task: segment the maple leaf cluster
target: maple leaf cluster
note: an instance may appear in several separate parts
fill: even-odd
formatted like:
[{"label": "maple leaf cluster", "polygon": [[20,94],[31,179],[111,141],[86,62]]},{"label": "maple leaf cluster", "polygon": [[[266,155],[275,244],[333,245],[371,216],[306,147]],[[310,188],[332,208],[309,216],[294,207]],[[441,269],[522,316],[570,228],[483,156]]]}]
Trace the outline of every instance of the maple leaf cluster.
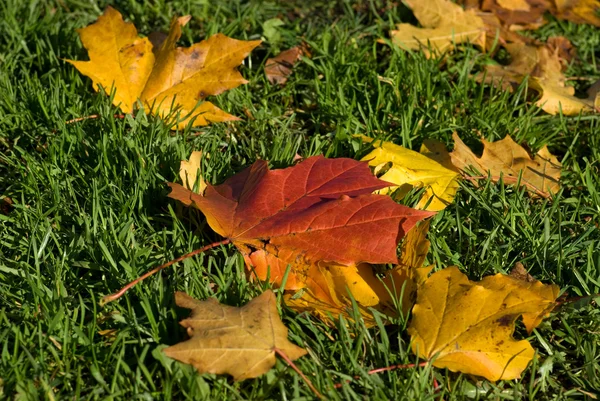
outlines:
[{"label": "maple leaf cluster", "polygon": [[[433,266],[423,266],[429,249],[427,234],[433,212],[419,209],[441,210],[451,203],[458,189],[459,171],[466,168],[487,169],[487,173],[522,179],[522,183],[536,195],[551,193],[558,187],[559,162],[544,148],[533,159],[508,137],[496,143],[484,142],[484,155],[478,159],[456,135],[455,151],[449,154],[441,143],[427,141],[419,153],[388,142],[375,141],[365,136],[358,137],[375,148],[361,162],[350,159],[328,159],[316,155],[285,169],[270,171],[265,161],[259,161],[220,185],[213,186],[201,180],[201,153],[195,151],[187,162],[182,160],[180,174],[184,185],[171,183],[170,197],[201,211],[212,229],[235,245],[245,258],[249,278],[284,287],[286,305],[297,312],[308,312],[329,323],[341,315],[353,320],[355,304],[366,326],[375,326],[374,309],[389,317],[414,312],[409,332],[414,339],[413,351],[436,366],[478,375],[493,380],[517,378],[531,361],[534,351],[528,341],[512,339],[515,320],[522,315],[528,331],[533,329],[554,307],[559,287],[499,274],[474,284],[455,268],[444,269],[427,278]],[[237,360],[254,358],[261,348],[268,363],[248,362],[254,369],[240,373],[240,364],[208,362],[206,347],[212,349],[217,330],[198,335],[192,330],[190,340],[167,350],[169,356],[195,365],[201,372],[228,373],[238,378],[261,374],[272,365],[275,352],[279,352],[274,340],[262,341],[263,328],[249,331],[236,316],[244,313],[255,301],[239,309],[219,306],[215,301],[200,303],[186,298],[177,304],[194,310],[191,320],[181,322],[186,328],[209,327],[213,324],[231,326],[230,319],[238,319],[236,341],[221,341],[223,355],[240,353],[238,342],[250,341],[249,354]],[[406,187],[426,188],[415,210],[398,204],[391,199],[400,199],[406,194]],[[393,263],[392,268],[379,276],[372,264]],[[225,316],[212,323],[213,308],[223,308]],[[401,257],[396,258],[396,246],[402,238]],[[376,173],[386,167],[380,179],[367,166],[371,165]]]}]

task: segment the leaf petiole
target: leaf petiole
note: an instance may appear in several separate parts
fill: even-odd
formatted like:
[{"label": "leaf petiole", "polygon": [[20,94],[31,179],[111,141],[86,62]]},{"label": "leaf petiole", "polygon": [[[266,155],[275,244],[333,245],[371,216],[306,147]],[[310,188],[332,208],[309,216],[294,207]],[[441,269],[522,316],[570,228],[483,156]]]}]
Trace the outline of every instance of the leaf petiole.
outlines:
[{"label": "leaf petiole", "polygon": [[226,239],[205,246],[183,255],[157,267],[149,271],[126,285],[117,292],[103,297],[99,302],[100,306],[103,306],[110,302],[117,300],[127,291],[134,286],[145,279],[158,272],[174,264],[204,252],[217,246],[229,244],[232,240]]}]

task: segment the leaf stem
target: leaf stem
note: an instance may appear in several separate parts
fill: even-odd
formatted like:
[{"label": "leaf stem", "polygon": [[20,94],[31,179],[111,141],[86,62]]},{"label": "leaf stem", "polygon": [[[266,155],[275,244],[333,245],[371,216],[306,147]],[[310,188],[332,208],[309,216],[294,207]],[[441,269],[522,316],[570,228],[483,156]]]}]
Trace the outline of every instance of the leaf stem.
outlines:
[{"label": "leaf stem", "polygon": [[[427,361],[418,364],[412,363],[409,364],[393,365],[385,367],[373,369],[367,372],[368,375],[380,373],[385,371],[389,371],[397,369],[408,369],[418,367],[425,367],[430,363]],[[334,388],[338,389],[342,387],[344,383],[338,383],[334,385]],[[360,376],[354,376],[354,379],[360,379]],[[346,383],[352,382],[350,380],[346,380]]]},{"label": "leaf stem", "polygon": [[324,399],[323,395],[316,389],[312,383],[304,374],[286,354],[281,350],[276,347],[272,350],[288,363],[288,365],[298,373],[308,386],[319,399]]},{"label": "leaf stem", "polygon": [[581,300],[588,299],[590,300],[590,302],[595,298],[600,297],[600,293],[596,293],[594,294],[586,295],[563,299],[556,302],[556,308],[559,308],[567,304],[573,303]]},{"label": "leaf stem", "polygon": [[[92,114],[94,115],[90,115],[76,118],[66,121],[65,124],[67,125],[71,124],[90,119],[96,119],[100,117],[100,115],[98,114]],[[123,119],[125,118],[125,114],[115,114],[112,118],[119,119]]]},{"label": "leaf stem", "polygon": [[[91,119],[96,119],[100,118],[100,114],[94,114],[86,116],[80,117],[65,121],[65,125],[69,125],[75,123]],[[124,114],[115,114],[114,113],[113,118],[118,119],[123,119],[127,116]],[[54,135],[58,130],[59,129],[55,129],[51,131]]]},{"label": "leaf stem", "polygon": [[217,246],[229,244],[232,240],[226,239],[205,246],[183,255],[166,263],[154,268],[126,285],[117,292],[103,297],[99,302],[100,306],[103,306],[110,302],[117,300],[127,291],[134,286],[145,279],[154,274],[174,264],[204,252]]}]

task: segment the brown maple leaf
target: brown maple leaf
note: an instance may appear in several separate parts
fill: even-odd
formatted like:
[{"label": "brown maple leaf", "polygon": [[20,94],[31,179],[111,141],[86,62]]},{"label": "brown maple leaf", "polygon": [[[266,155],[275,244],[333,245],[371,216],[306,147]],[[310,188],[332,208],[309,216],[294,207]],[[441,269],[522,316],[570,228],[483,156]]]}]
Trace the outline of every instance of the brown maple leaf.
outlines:
[{"label": "brown maple leaf", "polygon": [[295,360],[306,354],[305,350],[288,341],[288,330],[279,317],[275,295],[269,290],[239,308],[220,304],[216,299],[210,298],[204,301],[199,301],[182,292],[176,292],[175,297],[177,305],[192,310],[192,315],[180,323],[187,329],[190,339],[165,349],[164,352],[167,356],[192,365],[201,373],[230,374],[236,381],[257,377],[269,371],[276,363],[276,353],[283,354],[290,360]]},{"label": "brown maple leaf", "polygon": [[543,17],[545,12],[549,10],[550,4],[547,0],[483,0],[481,6],[482,10],[494,13],[504,25],[508,26],[512,30],[537,29],[546,23]]},{"label": "brown maple leaf", "polygon": [[287,169],[269,170],[266,161],[257,161],[250,167],[217,186],[208,185],[203,195],[196,194],[181,185],[170,183],[172,190],[170,197],[201,210],[213,230],[233,243],[242,253],[250,270],[261,280],[269,279],[280,285],[287,267],[291,266],[285,289],[298,289],[304,287],[305,276],[310,266],[320,261],[334,262],[344,265],[357,264],[361,262],[378,263],[397,263],[396,248],[398,242],[416,222],[433,214],[399,205],[386,196],[371,194],[376,190],[391,185],[373,176],[367,164],[350,159],[327,159],[321,156],[313,156]]},{"label": "brown maple leaf", "polygon": [[84,46],[88,51],[90,61],[65,60],[73,65],[83,74],[91,78],[97,91],[102,87],[109,93],[112,87],[115,91],[113,103],[126,113],[132,113],[138,100],[143,104],[146,112],[151,112],[165,118],[175,109],[180,112],[181,118],[175,121],[175,128],[183,128],[194,118],[193,126],[200,126],[215,122],[229,121],[239,119],[218,108],[209,101],[204,101],[206,97],[217,95],[247,82],[235,68],[261,41],[241,41],[229,38],[222,34],[217,34],[188,48],[180,48],[175,46],[181,35],[181,28],[189,21],[190,17],[173,18],[168,35],[164,37],[154,37],[154,42],[159,47],[154,47],[149,38],[140,38],[133,24],[124,22],[120,13],[109,6],[96,22],[78,31]]},{"label": "brown maple leaf", "polygon": [[547,147],[542,148],[532,159],[525,149],[517,144],[508,135],[502,140],[494,142],[489,142],[482,140],[484,147],[483,155],[479,159],[462,141],[456,132],[453,137],[455,143],[453,152],[450,153],[452,163],[463,171],[467,171],[469,167],[474,168],[481,173],[490,175],[493,182],[502,179],[509,184],[519,183],[535,194],[544,197],[549,197],[551,193],[557,193],[560,187],[559,181],[561,172],[561,163],[548,151]]}]

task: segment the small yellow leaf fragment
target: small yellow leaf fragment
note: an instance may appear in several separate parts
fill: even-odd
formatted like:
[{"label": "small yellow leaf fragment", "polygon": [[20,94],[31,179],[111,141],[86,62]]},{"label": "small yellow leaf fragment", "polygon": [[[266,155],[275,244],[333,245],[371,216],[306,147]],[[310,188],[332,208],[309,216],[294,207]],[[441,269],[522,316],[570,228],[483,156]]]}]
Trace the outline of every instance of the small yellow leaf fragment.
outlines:
[{"label": "small yellow leaf fragment", "polygon": [[[180,177],[183,183],[183,186],[192,191],[198,194],[202,194],[207,186],[201,174],[201,169],[202,151],[193,151],[188,161],[181,161],[180,166]],[[194,190],[197,183],[197,189],[195,192]]]},{"label": "small yellow leaf fragment", "polygon": [[306,354],[305,350],[287,340],[288,330],[279,317],[275,296],[272,291],[268,290],[242,307],[233,307],[221,304],[212,297],[204,301],[199,301],[181,292],[176,292],[176,302],[178,306],[192,310],[192,315],[180,323],[187,329],[190,339],[163,350],[167,356],[192,365],[201,373],[230,374],[236,381],[257,377],[269,371],[276,362],[276,350],[285,354],[291,360],[295,360]]},{"label": "small yellow leaf fragment", "polygon": [[538,283],[529,283],[501,274],[487,277],[479,283],[471,281],[455,267],[450,267],[437,272],[427,279],[418,290],[417,302],[413,309],[413,317],[408,331],[412,339],[412,351],[420,357],[432,361],[434,366],[460,372],[484,377],[492,381],[518,378],[532,359],[535,352],[527,340],[516,341],[512,336],[516,319],[522,315],[528,330],[534,327],[553,309],[558,291],[557,286]]},{"label": "small yellow leaf fragment", "polygon": [[497,0],[495,1],[499,4],[498,5],[505,9],[515,11],[526,11],[524,12],[530,11],[531,7],[527,0]]},{"label": "small yellow leaf fragment", "polygon": [[[374,141],[374,150],[361,159],[368,162],[374,168],[376,173],[387,167],[387,171],[379,179],[396,184],[377,192],[385,194],[390,194],[395,192],[395,196],[400,199],[413,187],[425,187],[426,190],[416,208],[433,211],[442,210],[453,201],[458,187],[458,180],[460,176],[457,172],[447,168],[434,159],[390,142]],[[448,153],[442,145],[435,144],[436,157],[442,161],[449,158]],[[423,151],[432,154],[431,150],[424,146]],[[428,145],[432,147],[432,141]]]},{"label": "small yellow leaf fragment", "polygon": [[[404,2],[411,8],[423,28],[419,28],[406,23],[398,24],[397,29],[390,33],[393,43],[404,49],[411,50],[421,49],[428,57],[434,57],[453,49],[456,44],[469,42],[484,48],[486,35],[484,22],[474,10],[466,10],[448,0],[405,0]],[[433,50],[433,55],[430,51],[429,47]]]}]

